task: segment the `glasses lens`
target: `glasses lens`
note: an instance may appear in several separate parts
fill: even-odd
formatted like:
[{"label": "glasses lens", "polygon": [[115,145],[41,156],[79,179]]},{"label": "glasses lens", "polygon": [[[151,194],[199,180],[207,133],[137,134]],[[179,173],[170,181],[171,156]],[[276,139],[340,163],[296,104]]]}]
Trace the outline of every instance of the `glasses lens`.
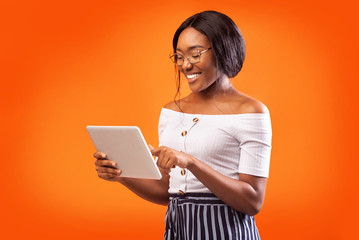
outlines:
[{"label": "glasses lens", "polygon": [[198,52],[190,54],[189,59],[190,63],[193,64],[198,63],[200,60],[200,54],[201,53]]},{"label": "glasses lens", "polygon": [[177,54],[178,53],[174,53],[170,55],[170,60],[171,58],[172,62],[178,65],[181,65],[183,62],[183,58],[182,56]]}]

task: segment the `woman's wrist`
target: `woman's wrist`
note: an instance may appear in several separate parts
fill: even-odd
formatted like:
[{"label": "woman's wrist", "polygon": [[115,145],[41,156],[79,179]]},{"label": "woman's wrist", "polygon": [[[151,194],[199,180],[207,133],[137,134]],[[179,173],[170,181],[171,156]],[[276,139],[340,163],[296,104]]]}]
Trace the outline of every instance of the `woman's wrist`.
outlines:
[{"label": "woman's wrist", "polygon": [[124,177],[120,177],[117,182],[121,183],[121,184],[125,185],[126,181],[126,178]]},{"label": "woman's wrist", "polygon": [[192,169],[196,166],[198,159],[194,158],[196,157],[190,156],[190,158],[188,162],[187,169],[191,171],[191,169]]}]

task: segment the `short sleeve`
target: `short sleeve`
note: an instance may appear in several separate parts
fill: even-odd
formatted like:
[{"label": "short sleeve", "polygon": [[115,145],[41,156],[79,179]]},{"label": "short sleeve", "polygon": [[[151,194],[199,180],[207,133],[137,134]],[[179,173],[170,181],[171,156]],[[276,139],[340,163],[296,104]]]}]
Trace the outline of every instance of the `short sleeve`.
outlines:
[{"label": "short sleeve", "polygon": [[238,172],[241,173],[263,177],[269,177],[269,172],[271,149],[272,133],[271,122],[269,114],[246,114],[246,116],[241,120],[239,129],[236,134],[240,142],[240,158],[239,163]]}]

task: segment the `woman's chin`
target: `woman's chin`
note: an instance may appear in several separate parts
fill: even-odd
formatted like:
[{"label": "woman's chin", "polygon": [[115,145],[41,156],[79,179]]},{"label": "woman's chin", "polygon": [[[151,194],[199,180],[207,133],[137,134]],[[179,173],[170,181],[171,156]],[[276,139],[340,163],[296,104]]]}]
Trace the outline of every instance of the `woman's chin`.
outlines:
[{"label": "woman's chin", "polygon": [[195,92],[200,92],[202,90],[201,87],[196,84],[192,83],[188,83],[189,88],[191,91],[197,93]]}]

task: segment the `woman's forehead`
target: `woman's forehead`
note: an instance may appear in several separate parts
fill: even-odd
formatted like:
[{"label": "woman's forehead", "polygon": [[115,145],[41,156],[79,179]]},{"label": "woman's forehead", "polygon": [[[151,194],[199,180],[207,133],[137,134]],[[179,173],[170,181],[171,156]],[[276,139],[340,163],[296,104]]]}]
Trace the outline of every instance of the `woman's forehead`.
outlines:
[{"label": "woman's forehead", "polygon": [[182,31],[178,39],[177,48],[177,50],[183,51],[187,51],[196,48],[206,48],[210,47],[210,43],[207,37],[203,34],[197,30],[191,27],[188,27]]}]

